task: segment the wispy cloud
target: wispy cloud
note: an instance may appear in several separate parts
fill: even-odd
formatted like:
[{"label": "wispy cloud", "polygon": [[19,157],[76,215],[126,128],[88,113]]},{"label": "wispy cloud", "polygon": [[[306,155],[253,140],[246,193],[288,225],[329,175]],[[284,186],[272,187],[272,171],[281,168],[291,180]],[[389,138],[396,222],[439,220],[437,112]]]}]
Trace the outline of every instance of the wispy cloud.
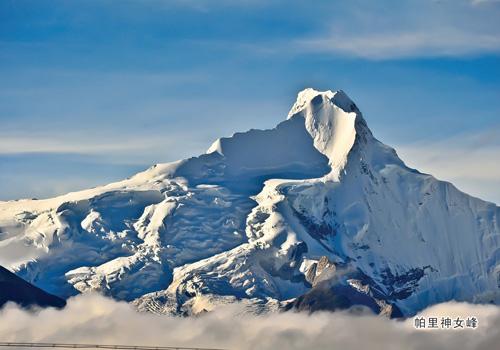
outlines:
[{"label": "wispy cloud", "polygon": [[[85,135],[70,132],[65,135],[58,134],[34,135],[0,135],[0,156],[21,156],[25,154],[41,154],[82,155],[96,157],[100,157],[102,161],[112,164],[139,164],[156,163],[171,160],[175,160],[198,153],[203,149],[191,134],[171,134],[166,137],[157,135],[131,134],[126,134],[119,136]],[[185,147],[187,142],[190,147]]]},{"label": "wispy cloud", "polygon": [[5,341],[62,342],[162,346],[216,347],[230,349],[274,349],[368,349],[374,347],[388,349],[452,349],[491,350],[500,342],[500,332],[498,326],[500,319],[500,307],[492,305],[474,305],[463,303],[447,303],[438,305],[426,310],[424,314],[435,317],[448,316],[475,316],[479,321],[479,327],[474,330],[437,330],[423,331],[414,329],[412,319],[400,322],[368,315],[355,315],[344,313],[317,313],[312,315],[288,312],[261,316],[244,315],[238,306],[229,306],[196,318],[179,318],[138,313],[128,304],[116,302],[97,295],[83,295],[70,299],[67,307],[60,311],[48,309],[35,313],[20,310],[12,305],[0,311],[0,338]]},{"label": "wispy cloud", "polygon": [[400,145],[395,148],[408,165],[435,176],[440,179],[449,181],[465,192],[500,204],[500,147],[500,126],[486,131],[465,134],[436,141],[424,141],[408,145]]},{"label": "wispy cloud", "polygon": [[292,46],[306,53],[327,53],[339,56],[357,57],[378,60],[435,57],[454,57],[500,53],[500,27],[496,24],[500,9],[490,6],[476,6],[497,2],[493,0],[465,1],[427,1],[411,1],[396,3],[381,1],[376,4],[361,0],[352,2],[342,8],[342,15],[337,15],[332,9],[332,14],[324,19],[324,30],[296,40]]},{"label": "wispy cloud", "polygon": [[169,146],[174,144],[182,139],[182,137],[171,137],[168,139],[156,136],[151,138],[146,136],[141,137],[126,135],[122,137],[108,138],[102,139],[91,136],[87,137],[80,135],[69,136],[65,135],[41,136],[37,135],[27,136],[22,136],[0,135],[0,154],[46,153],[66,153],[89,154],[104,154],[113,155],[125,153],[129,155],[136,153],[143,154],[147,151]]},{"label": "wispy cloud", "polygon": [[475,5],[490,4],[500,3],[500,0],[472,0],[471,3]]},{"label": "wispy cloud", "polygon": [[333,33],[327,37],[297,40],[296,44],[298,48],[309,52],[328,53],[371,59],[395,59],[416,57],[457,56],[475,55],[500,52],[500,36],[492,34],[474,34],[455,30],[445,31],[438,31],[428,30],[428,31],[373,33],[361,33],[349,34]]}]

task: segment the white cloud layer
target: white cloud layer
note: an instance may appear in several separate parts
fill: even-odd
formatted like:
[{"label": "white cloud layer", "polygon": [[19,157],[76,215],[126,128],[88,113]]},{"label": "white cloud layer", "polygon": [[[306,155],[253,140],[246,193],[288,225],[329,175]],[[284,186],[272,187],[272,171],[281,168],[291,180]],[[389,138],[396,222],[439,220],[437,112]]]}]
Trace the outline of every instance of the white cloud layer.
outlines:
[{"label": "white cloud layer", "polygon": [[230,306],[197,318],[179,318],[137,313],[130,305],[118,302],[96,295],[81,295],[69,300],[68,306],[62,311],[46,309],[36,313],[23,311],[12,305],[7,306],[0,313],[0,340],[9,341],[88,343],[136,345],[218,347],[228,349],[341,349],[345,350],[371,348],[396,349],[451,349],[490,350],[500,343],[500,308],[492,305],[483,306],[460,303],[441,304],[426,310],[424,314],[432,316],[476,316],[480,326],[474,330],[414,330],[412,320],[394,321],[374,316],[339,313],[318,313],[311,315],[296,313],[284,313],[261,316],[242,315],[238,306]]}]

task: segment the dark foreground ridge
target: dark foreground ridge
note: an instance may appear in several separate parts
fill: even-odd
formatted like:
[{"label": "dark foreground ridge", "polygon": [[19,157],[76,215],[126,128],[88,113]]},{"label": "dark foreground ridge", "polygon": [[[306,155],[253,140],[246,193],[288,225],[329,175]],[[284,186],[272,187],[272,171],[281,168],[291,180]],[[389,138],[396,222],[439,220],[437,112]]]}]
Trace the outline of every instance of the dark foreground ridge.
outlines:
[{"label": "dark foreground ridge", "polygon": [[1,307],[8,302],[13,302],[25,307],[37,306],[42,307],[54,307],[61,308],[65,306],[66,302],[62,299],[46,292],[25,281],[8,270],[1,266],[0,267],[0,307]]}]

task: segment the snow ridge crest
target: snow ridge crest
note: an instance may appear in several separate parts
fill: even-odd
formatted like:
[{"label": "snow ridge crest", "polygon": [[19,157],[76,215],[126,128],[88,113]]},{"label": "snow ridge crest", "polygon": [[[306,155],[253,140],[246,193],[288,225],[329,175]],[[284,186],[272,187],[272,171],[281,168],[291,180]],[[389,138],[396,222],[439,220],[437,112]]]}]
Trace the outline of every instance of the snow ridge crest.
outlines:
[{"label": "snow ridge crest", "polygon": [[356,122],[357,118],[362,118],[354,102],[342,91],[334,91],[329,90],[321,92],[311,88],[299,92],[297,99],[288,115],[288,120],[299,117],[303,117],[307,131],[313,139],[315,148],[323,154],[328,157],[332,171],[328,176],[338,181],[341,172],[344,168],[347,162],[347,157],[355,142],[356,136]]}]

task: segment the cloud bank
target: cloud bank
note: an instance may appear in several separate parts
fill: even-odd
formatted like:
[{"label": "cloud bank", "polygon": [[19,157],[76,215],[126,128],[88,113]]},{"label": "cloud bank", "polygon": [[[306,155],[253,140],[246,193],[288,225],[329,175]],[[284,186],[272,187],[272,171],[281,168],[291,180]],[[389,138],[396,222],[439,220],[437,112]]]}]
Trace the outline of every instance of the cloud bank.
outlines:
[{"label": "cloud bank", "polygon": [[500,330],[497,325],[500,320],[500,308],[492,305],[473,305],[453,302],[438,305],[424,311],[424,315],[460,315],[464,316],[473,315],[479,319],[479,327],[474,330],[432,330],[424,331],[414,329],[412,320],[402,321],[393,321],[370,315],[356,315],[344,313],[319,313],[311,315],[296,313],[284,313],[261,316],[250,316],[242,313],[238,306],[229,306],[196,318],[180,318],[138,313],[128,304],[114,301],[98,295],[87,294],[70,299],[67,307],[61,311],[47,309],[36,312],[23,311],[13,305],[7,305],[0,313],[0,340],[5,341],[56,342],[164,346],[189,346],[218,347],[228,349],[330,349],[335,348],[348,349],[377,348],[394,349],[452,349],[491,350],[500,342]]}]

